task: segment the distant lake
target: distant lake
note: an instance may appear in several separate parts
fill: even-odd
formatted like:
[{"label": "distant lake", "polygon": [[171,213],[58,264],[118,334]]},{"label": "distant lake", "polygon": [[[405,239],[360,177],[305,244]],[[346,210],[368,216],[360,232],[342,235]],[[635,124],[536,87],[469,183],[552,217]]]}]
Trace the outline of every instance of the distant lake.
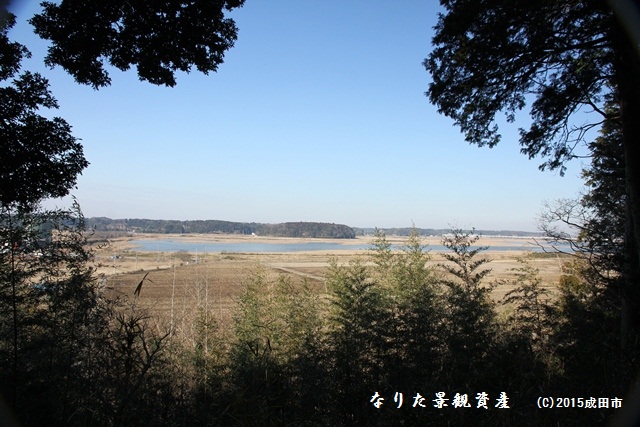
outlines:
[{"label": "distant lake", "polygon": [[[170,239],[164,240],[147,240],[142,239],[130,241],[134,251],[149,252],[172,252],[185,251],[190,252],[213,253],[227,252],[232,253],[270,253],[316,251],[364,250],[373,247],[369,244],[346,244],[330,242],[273,243],[229,242],[188,242]],[[522,245],[504,246],[490,246],[489,251],[520,251],[543,252],[541,247],[523,241]],[[448,251],[444,245],[428,245],[425,250],[439,252]],[[392,245],[392,250],[402,249],[402,245]]]}]

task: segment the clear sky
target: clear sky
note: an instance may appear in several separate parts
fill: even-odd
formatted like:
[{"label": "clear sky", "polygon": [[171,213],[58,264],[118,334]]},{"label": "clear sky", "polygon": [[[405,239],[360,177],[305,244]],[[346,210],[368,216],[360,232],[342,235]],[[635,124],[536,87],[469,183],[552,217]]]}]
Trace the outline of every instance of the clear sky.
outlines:
[{"label": "clear sky", "polygon": [[[55,113],[72,124],[75,137],[81,138],[90,165],[83,173],[74,192],[85,215],[116,218],[203,219],[271,223],[294,221],[336,222],[356,227],[396,227],[445,228],[449,225],[487,229],[536,230],[536,219],[544,201],[576,196],[582,185],[579,160],[569,164],[566,176],[537,170],[540,159],[529,160],[518,151],[517,124],[503,127],[503,141],[493,150],[469,145],[450,119],[439,115],[425,95],[431,77],[421,64],[431,50],[430,43],[439,8],[436,1],[330,0],[247,0],[245,6],[231,14],[239,28],[239,38],[217,73],[206,76],[198,72],[178,75],[178,85],[170,89],[138,81],[135,71],[111,70],[112,86],[97,91],[77,84],[59,68],[51,70],[42,65],[47,43],[36,38],[26,20],[39,10],[38,1],[24,1],[13,6],[20,22],[9,36],[29,47],[34,57],[23,63],[23,68],[41,72],[50,80],[52,92],[61,105]],[[521,117],[526,126],[526,110]]]}]

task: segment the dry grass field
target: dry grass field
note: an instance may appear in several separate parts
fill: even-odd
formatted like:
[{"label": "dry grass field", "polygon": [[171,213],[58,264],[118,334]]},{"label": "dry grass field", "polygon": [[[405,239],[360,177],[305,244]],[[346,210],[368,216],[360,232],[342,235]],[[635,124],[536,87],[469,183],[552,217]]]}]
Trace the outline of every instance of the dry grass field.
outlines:
[{"label": "dry grass field", "polygon": [[[216,311],[220,319],[229,319],[238,296],[250,276],[259,270],[275,277],[282,274],[296,281],[306,280],[317,292],[326,292],[325,275],[330,259],[335,258],[341,265],[358,258],[366,263],[368,254],[366,250],[348,248],[343,250],[276,253],[236,253],[138,252],[131,245],[131,237],[116,238],[96,247],[95,252],[98,272],[104,284],[115,293],[132,297],[136,286],[144,279],[138,302],[150,309],[153,314],[165,319],[179,319],[191,316],[196,306]],[[494,251],[490,249],[482,254],[490,261],[486,266],[492,269],[486,283],[512,278],[515,274],[511,270],[519,266],[517,259],[528,254],[520,251]],[[530,254],[530,264],[539,270],[546,287],[553,290],[561,273],[562,264],[568,258],[553,254]],[[207,235],[190,235],[186,237],[195,241],[214,241],[243,242],[254,237]],[[521,246],[523,241],[483,238],[478,244],[493,246]],[[500,284],[493,291],[494,298],[499,301],[512,287],[507,284]],[[362,237],[348,241],[339,241],[345,245],[359,245],[371,243],[371,238]],[[265,243],[299,242],[304,239],[260,238]],[[169,239],[178,237],[169,235],[136,235],[135,239]],[[429,263],[434,266],[443,261],[441,254],[430,250],[431,259]],[[439,244],[439,238],[425,238],[424,244]],[[389,237],[391,243],[402,243],[404,239]]]}]

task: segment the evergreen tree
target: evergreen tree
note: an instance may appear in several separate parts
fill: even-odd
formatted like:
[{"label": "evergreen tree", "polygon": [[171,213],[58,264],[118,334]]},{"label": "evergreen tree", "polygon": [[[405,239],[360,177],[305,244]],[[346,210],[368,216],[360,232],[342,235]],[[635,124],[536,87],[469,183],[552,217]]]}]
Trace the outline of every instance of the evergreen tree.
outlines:
[{"label": "evergreen tree", "polygon": [[76,204],[73,211],[14,210],[3,208],[0,214],[0,293],[0,311],[3,320],[0,324],[0,388],[18,419],[27,425],[37,424],[47,420],[61,422],[88,409],[85,403],[92,387],[88,372],[95,367],[96,348],[101,346],[107,331],[109,307],[94,278],[93,269],[88,265],[92,254],[86,251],[82,216]]},{"label": "evergreen tree", "polygon": [[440,371],[443,344],[441,340],[443,308],[442,293],[437,283],[437,278],[432,267],[427,266],[430,257],[421,242],[417,231],[414,226],[404,247],[393,253],[383,232],[377,232],[373,245],[371,257],[375,264],[375,275],[381,283],[386,283],[387,291],[391,296],[393,316],[390,320],[391,334],[391,343],[386,364],[390,383],[395,385],[399,389],[415,389],[426,383],[437,381]]},{"label": "evergreen tree", "polygon": [[[568,1],[537,1],[511,3],[495,0],[474,1],[468,0],[443,1],[446,12],[440,16],[433,41],[435,48],[424,64],[434,77],[427,93],[440,112],[454,119],[468,142],[492,147],[501,139],[495,115],[504,111],[507,121],[513,122],[528,100],[532,99],[530,128],[520,130],[521,151],[531,158],[539,155],[547,159],[540,168],[559,168],[562,173],[565,161],[575,157],[574,147],[587,142],[589,130],[602,126],[607,137],[598,143],[610,146],[605,150],[613,155],[621,144],[622,161],[617,166],[624,167],[625,219],[625,233],[628,244],[626,262],[625,323],[634,331],[640,330],[640,224],[640,168],[634,166],[640,164],[640,53],[637,48],[638,42],[630,29],[635,28],[631,17],[638,16],[632,2]],[[591,111],[596,118],[582,125],[573,119],[585,109]]]},{"label": "evergreen tree", "polygon": [[478,386],[485,387],[489,384],[481,384],[485,373],[490,373],[489,367],[492,363],[493,345],[496,334],[495,311],[493,302],[490,297],[492,286],[483,284],[483,280],[491,269],[481,269],[489,260],[477,256],[488,247],[472,247],[480,237],[455,228],[451,234],[443,238],[443,245],[453,252],[442,254],[448,263],[439,265],[451,276],[442,280],[445,287],[444,339],[448,349],[447,357],[451,383],[458,387],[469,385],[469,381],[478,381]]},{"label": "evergreen tree", "polygon": [[355,425],[363,423],[369,411],[367,404],[373,388],[384,387],[387,373],[385,361],[389,351],[390,341],[388,337],[395,332],[390,327],[391,312],[388,294],[380,285],[371,278],[365,265],[359,259],[346,266],[339,266],[336,261],[332,260],[327,280],[332,293],[329,338],[331,349],[331,366],[333,396],[329,404],[338,412],[341,423]]}]

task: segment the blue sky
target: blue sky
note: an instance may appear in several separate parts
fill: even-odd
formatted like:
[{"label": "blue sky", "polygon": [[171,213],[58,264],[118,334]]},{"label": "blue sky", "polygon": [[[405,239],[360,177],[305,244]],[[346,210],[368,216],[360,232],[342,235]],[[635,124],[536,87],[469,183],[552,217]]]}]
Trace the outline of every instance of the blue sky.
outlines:
[{"label": "blue sky", "polygon": [[[529,160],[518,152],[517,124],[502,127],[504,140],[494,149],[469,146],[451,120],[440,115],[424,94],[431,78],[421,63],[431,50],[430,42],[439,9],[436,1],[318,0],[248,0],[243,8],[231,13],[239,28],[239,38],[217,73],[206,76],[196,71],[179,75],[176,88],[157,87],[138,80],[135,71],[111,70],[112,86],[97,91],[77,84],[59,68],[51,70],[42,65],[47,45],[33,34],[26,20],[39,10],[38,1],[21,2],[15,9],[19,23],[9,36],[29,47],[34,57],[23,63],[23,68],[42,72],[50,81],[52,92],[61,105],[55,113],[72,124],[75,136],[82,139],[89,166],[80,177],[74,192],[86,216],[105,216],[113,218],[204,219],[272,223],[291,221],[335,222],[357,227],[399,227],[444,228],[450,225],[488,229],[534,230],[543,202],[576,195],[582,187],[579,160],[569,164],[566,176],[537,170],[540,159]],[[62,206],[65,201],[48,202]]]}]

